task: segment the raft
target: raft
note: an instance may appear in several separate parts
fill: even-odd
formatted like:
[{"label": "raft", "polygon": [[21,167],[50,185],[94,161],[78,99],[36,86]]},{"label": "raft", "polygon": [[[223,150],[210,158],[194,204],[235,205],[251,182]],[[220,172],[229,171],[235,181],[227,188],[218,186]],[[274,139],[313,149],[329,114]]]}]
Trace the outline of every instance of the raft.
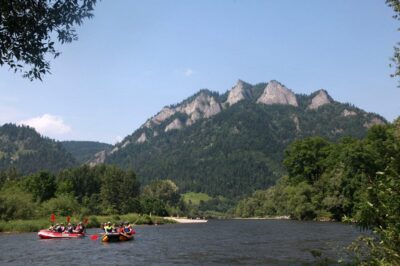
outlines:
[{"label": "raft", "polygon": [[134,238],[134,236],[130,234],[116,233],[104,233],[101,240],[103,242],[113,242],[126,241],[133,240]]},{"label": "raft", "polygon": [[50,231],[52,230],[43,229],[38,232],[38,236],[42,239],[46,239],[65,238],[77,238],[84,237],[85,235],[85,233],[75,233],[61,232],[63,233],[58,232]]}]

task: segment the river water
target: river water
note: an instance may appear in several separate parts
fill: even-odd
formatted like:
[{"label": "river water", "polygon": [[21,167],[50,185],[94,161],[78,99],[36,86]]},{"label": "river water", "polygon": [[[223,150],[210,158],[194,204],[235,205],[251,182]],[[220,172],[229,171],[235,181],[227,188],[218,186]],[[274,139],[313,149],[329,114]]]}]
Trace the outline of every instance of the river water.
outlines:
[{"label": "river water", "polygon": [[[322,252],[322,257],[336,260],[345,257],[344,247],[351,243],[360,233],[358,229],[353,226],[338,223],[304,222],[281,220],[212,220],[204,224],[180,224],[153,226],[136,226],[136,235],[135,241],[115,243],[102,243],[87,237],[80,239],[40,240],[36,233],[10,234],[0,234],[0,265],[172,265],[176,264],[185,265],[313,265],[316,261],[309,251],[316,250]],[[101,230],[91,229],[88,234],[97,233]]]}]

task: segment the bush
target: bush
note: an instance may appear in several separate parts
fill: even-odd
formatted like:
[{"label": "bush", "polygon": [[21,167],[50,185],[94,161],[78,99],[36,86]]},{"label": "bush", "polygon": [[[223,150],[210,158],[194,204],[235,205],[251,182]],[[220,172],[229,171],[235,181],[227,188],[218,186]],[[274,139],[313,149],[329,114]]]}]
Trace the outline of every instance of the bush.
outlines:
[{"label": "bush", "polygon": [[4,220],[25,219],[30,219],[36,216],[35,210],[37,209],[37,205],[33,202],[32,195],[23,191],[16,185],[13,185],[6,188],[3,188],[0,192],[0,219]]},{"label": "bush", "polygon": [[46,216],[51,214],[53,213],[59,216],[66,216],[74,214],[78,214],[81,213],[81,209],[80,205],[75,198],[70,195],[67,195],[63,194],[65,195],[60,195],[47,201],[42,204],[42,215]]}]

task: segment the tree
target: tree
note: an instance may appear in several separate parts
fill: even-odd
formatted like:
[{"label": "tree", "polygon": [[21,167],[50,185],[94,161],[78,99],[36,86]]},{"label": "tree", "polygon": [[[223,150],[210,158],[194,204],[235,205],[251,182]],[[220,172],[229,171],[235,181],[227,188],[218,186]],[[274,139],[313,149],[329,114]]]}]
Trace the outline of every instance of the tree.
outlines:
[{"label": "tree", "polygon": [[180,196],[178,192],[178,188],[176,184],[172,181],[168,179],[164,180],[160,180],[154,181],[143,189],[143,195],[146,197],[156,198],[171,206],[175,206],[179,203]]},{"label": "tree", "polygon": [[[77,36],[74,25],[81,25],[84,19],[93,17],[92,11],[97,0],[34,0],[30,1],[22,0],[0,0],[0,66],[7,65],[16,72],[19,71],[24,71],[23,76],[32,80],[37,79],[42,80],[42,75],[49,73],[50,67],[50,62],[46,59],[49,55],[55,58],[61,54],[56,49],[53,39],[55,35],[61,44],[67,43],[77,40]],[[24,70],[28,65],[30,69]]]},{"label": "tree", "polygon": [[25,181],[25,187],[28,192],[32,193],[33,197],[34,200],[37,201],[42,202],[47,200],[53,197],[55,193],[57,186],[56,188],[55,176],[49,173],[49,172],[42,171],[38,173],[27,177]]},{"label": "tree", "polygon": [[[400,47],[398,46],[400,43],[398,43],[394,48],[394,54],[392,58],[392,60],[395,66],[395,71],[392,75],[392,77],[399,76],[400,76]],[[395,14],[393,17],[394,19],[399,20],[400,20],[400,0],[386,0],[387,5],[390,7],[394,9]]]},{"label": "tree", "polygon": [[100,166],[99,171],[103,171],[101,176],[102,182],[100,193],[101,198],[103,205],[105,213],[125,213],[130,210],[130,204],[136,204],[132,200],[138,197],[140,192],[140,183],[137,181],[135,173],[131,171],[124,172],[126,171],[121,170],[114,166]]},{"label": "tree", "polygon": [[324,161],[329,154],[330,143],[324,139],[320,137],[312,137],[302,140],[294,141],[288,148],[285,152],[285,157],[284,164],[287,169],[289,176],[295,183],[300,182],[304,180],[310,183],[313,183],[319,179],[323,172],[326,166]]}]

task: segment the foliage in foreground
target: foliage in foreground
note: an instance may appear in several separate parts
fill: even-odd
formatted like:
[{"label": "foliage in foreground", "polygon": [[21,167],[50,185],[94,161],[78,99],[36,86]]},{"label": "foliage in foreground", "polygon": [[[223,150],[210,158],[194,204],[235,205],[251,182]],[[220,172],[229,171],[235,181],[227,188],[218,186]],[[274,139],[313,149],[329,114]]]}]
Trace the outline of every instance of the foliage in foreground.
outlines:
[{"label": "foliage in foreground", "polygon": [[61,53],[56,50],[55,37],[61,44],[71,42],[77,39],[77,34],[74,26],[82,24],[84,19],[93,17],[92,13],[96,0],[69,0],[53,1],[49,0],[41,1],[11,0],[13,1],[1,1],[0,16],[0,41],[1,45],[0,54],[0,66],[5,64],[15,71],[22,71],[29,66],[29,70],[24,71],[23,76],[29,78],[30,80],[37,79],[41,80],[43,75],[49,72],[50,68],[49,57],[57,57]]}]

